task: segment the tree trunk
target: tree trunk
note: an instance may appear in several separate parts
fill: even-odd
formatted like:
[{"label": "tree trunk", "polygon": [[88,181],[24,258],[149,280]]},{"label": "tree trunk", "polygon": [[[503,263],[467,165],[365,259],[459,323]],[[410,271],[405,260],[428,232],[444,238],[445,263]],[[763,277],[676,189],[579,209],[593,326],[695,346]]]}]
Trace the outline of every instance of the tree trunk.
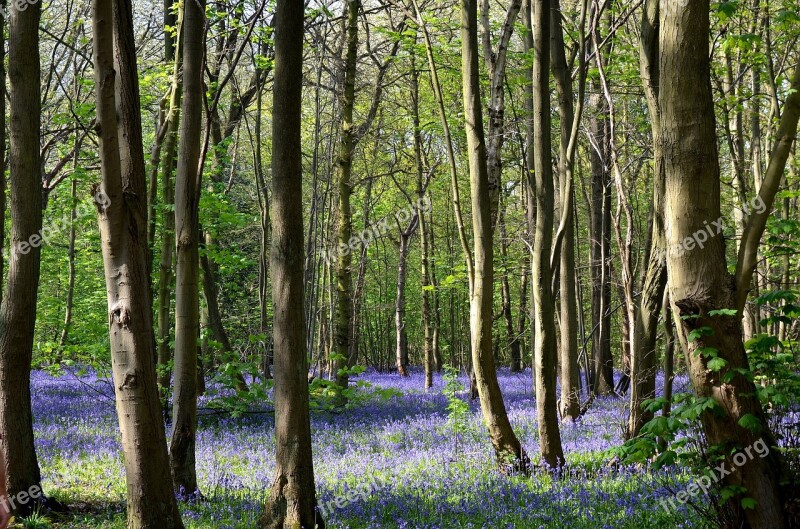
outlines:
[{"label": "tree trunk", "polygon": [[395,330],[396,342],[395,355],[397,371],[400,376],[408,376],[407,366],[409,362],[407,336],[405,329],[405,289],[407,274],[407,264],[411,238],[418,224],[418,217],[415,215],[410,224],[405,230],[401,230],[398,249],[398,264],[396,298],[395,309]]},{"label": "tree trunk", "polygon": [[[749,368],[742,340],[741,316],[713,315],[711,311],[737,307],[734,279],[727,271],[723,236],[711,237],[701,245],[692,244],[710,223],[720,219],[720,175],[710,78],[709,39],[709,1],[661,3],[660,19],[660,79],[669,79],[669,83],[661,83],[659,95],[666,180],[667,261],[671,304],[678,324],[677,335],[689,364],[689,374],[698,396],[713,398],[719,409],[706,412],[701,418],[709,444],[722,446],[727,456],[726,467],[733,470],[722,479],[724,484],[747,488],[745,495],[756,500],[755,507],[743,511],[744,525],[754,529],[781,529],[787,526],[780,487],[782,458],[774,448],[766,457],[750,458],[741,468],[730,461],[731,454],[762,439],[771,447],[775,446],[753,383],[736,370]],[[710,354],[700,354],[713,350],[726,364],[716,371],[709,367]],[[756,433],[738,423],[746,415],[758,420],[761,426]],[[690,339],[689,333],[700,328],[705,328]]]},{"label": "tree trunk", "polygon": [[533,63],[534,168],[536,212],[536,228],[532,256],[532,283],[535,336],[534,347],[535,374],[534,379],[539,439],[542,459],[553,470],[563,466],[564,460],[557,415],[556,371],[557,354],[555,319],[555,302],[552,290],[553,270],[550,263],[550,254],[553,237],[554,211],[554,189],[551,147],[551,125],[549,80],[550,48],[550,0],[532,0],[533,46],[537,51]]},{"label": "tree trunk", "polygon": [[474,242],[474,271],[470,301],[471,350],[475,380],[484,419],[499,463],[505,472],[529,471],[530,462],[512,428],[508,418],[497,378],[492,346],[493,266],[493,247],[491,217],[491,202],[479,85],[477,23],[477,0],[461,0],[462,79],[465,122],[468,150]]},{"label": "tree trunk", "polygon": [[291,0],[278,0],[276,13],[275,58],[272,123],[273,227],[271,269],[273,280],[275,375],[275,410],[276,473],[259,525],[263,529],[325,528],[325,524],[316,506],[309,409],[308,374],[304,304],[304,251],[301,127],[303,39],[304,11],[303,3]]},{"label": "tree trunk", "polygon": [[[7,93],[6,89],[7,81],[5,64],[6,56],[6,50],[5,31],[0,37],[0,300],[4,291],[5,269],[6,214],[7,208],[6,194],[7,190],[6,167],[7,137],[6,127]],[[6,0],[0,0],[0,27],[6,28]]]},{"label": "tree trunk", "polygon": [[[526,115],[525,124],[525,165],[524,194],[526,222],[526,243],[532,252],[536,230],[536,186],[534,176],[535,156],[534,105],[533,101],[534,97],[533,70],[526,68],[524,94]],[[523,23],[526,29],[523,42],[525,54],[533,54],[534,44],[533,39],[532,0],[525,0],[522,12]],[[534,378],[536,367],[533,359],[535,343],[535,293],[531,287],[529,299],[530,347],[531,368]],[[530,255],[526,264],[532,272],[532,261]]]},{"label": "tree trunk", "polygon": [[[560,139],[558,164],[562,217],[559,227],[562,237],[555,242],[553,258],[550,263],[555,265],[555,258],[560,259],[559,273],[560,277],[560,338],[559,347],[561,394],[559,412],[561,418],[568,421],[577,419],[580,412],[580,386],[578,360],[578,328],[575,259],[575,225],[573,213],[574,204],[574,163],[578,132],[570,68],[567,62],[559,0],[552,0],[552,9],[550,14],[552,71],[559,97]],[[582,102],[585,82],[584,65],[582,60],[579,65],[579,98]],[[584,2],[581,18],[581,29],[585,21],[586,6]],[[579,104],[577,116],[579,122],[583,104]],[[582,28],[581,41],[585,42]],[[578,55],[585,53],[583,48]]]},{"label": "tree trunk", "polygon": [[501,257],[504,261],[503,274],[501,278],[501,309],[511,361],[510,366],[512,372],[519,372],[522,370],[521,365],[521,352],[519,336],[514,326],[512,307],[510,282],[509,281],[509,270],[513,269],[508,262],[508,241],[505,224],[505,202],[501,197],[501,202],[499,206],[498,223],[500,235],[500,251]]},{"label": "tree trunk", "polygon": [[346,388],[349,382],[349,378],[346,373],[349,363],[351,332],[351,322],[353,315],[352,269],[352,253],[349,245],[352,234],[352,214],[350,200],[352,189],[351,179],[353,151],[355,147],[353,125],[353,112],[355,96],[355,82],[358,45],[358,17],[361,6],[361,0],[347,0],[347,40],[342,101],[342,126],[338,158],[336,163],[338,176],[338,212],[336,260],[337,297],[334,326],[333,375],[341,388]]},{"label": "tree trunk", "polygon": [[[183,67],[182,60],[183,9],[179,9],[174,22],[177,26],[177,47],[172,45],[172,39],[167,39],[167,57],[174,61],[168,111],[166,118],[167,128],[163,150],[163,157],[161,166],[163,205],[163,228],[160,257],[158,284],[157,327],[157,356],[160,371],[158,381],[164,407],[166,408],[171,376],[169,365],[172,355],[170,340],[172,328],[171,310],[171,287],[174,274],[175,230],[174,193],[173,178],[178,145],[178,135],[183,91],[182,76]],[[165,14],[165,23],[172,19],[172,0],[165,0],[169,5]]]},{"label": "tree trunk", "polygon": [[528,290],[530,265],[529,254],[526,254],[521,267],[521,279],[519,305],[517,320],[517,327],[516,340],[518,341],[519,361],[517,364],[512,356],[511,372],[522,372],[524,364],[522,360],[522,355],[525,350],[525,343],[524,338],[526,327],[526,323],[528,320],[527,308],[528,300]]},{"label": "tree trunk", "polygon": [[[419,206],[416,211],[419,224],[421,254],[420,258],[421,272],[421,315],[423,331],[423,358],[425,378],[424,386],[426,390],[433,386],[433,373],[436,368],[436,360],[434,338],[434,324],[432,312],[433,300],[435,286],[432,281],[430,258],[430,252],[429,230],[425,211]],[[419,113],[419,80],[414,56],[412,52],[411,76],[412,80],[411,92],[412,116],[414,131],[414,151],[416,171],[416,195],[420,205],[425,199],[425,189],[421,131]]]},{"label": "tree trunk", "polygon": [[205,0],[196,0],[184,3],[183,28],[183,93],[181,114],[180,143],[177,164],[175,199],[176,269],[175,344],[175,371],[172,432],[170,446],[170,460],[175,490],[179,496],[193,496],[198,492],[195,459],[197,398],[198,394],[197,377],[198,342],[200,335],[199,288],[199,205],[202,171],[200,166],[203,96],[203,65],[205,22]]},{"label": "tree trunk", "polygon": [[[234,350],[223,324],[218,299],[218,292],[213,263],[205,251],[199,258],[202,275],[202,285],[207,318],[204,327],[209,329],[212,340],[218,344],[225,356],[234,356]],[[248,385],[242,374],[238,371],[234,376],[234,388],[238,391],[248,391]],[[214,244],[208,232],[205,232],[204,244],[206,248]]]},{"label": "tree trunk", "polygon": [[[9,24],[9,47],[10,151],[9,155],[11,227],[7,282],[0,308],[0,416],[1,448],[6,458],[8,493],[12,496],[40,486],[41,478],[34,443],[31,406],[30,377],[40,270],[42,215],[42,190],[40,150],[40,120],[41,116],[40,89],[39,25],[42,4],[36,3],[24,10],[12,9]],[[19,514],[28,514],[34,507],[34,501],[18,508]]]},{"label": "tree trunk", "polygon": [[[590,265],[592,285],[591,310],[592,318],[592,345],[593,367],[591,392],[595,394],[605,395],[611,393],[614,387],[613,370],[613,359],[610,346],[611,320],[611,243],[611,179],[608,161],[609,146],[607,108],[602,96],[594,92],[589,98],[589,104],[593,109],[588,128],[590,159],[592,175],[590,241]],[[599,91],[599,87],[595,84],[592,91]]]},{"label": "tree trunk", "polygon": [[[76,272],[75,261],[76,252],[75,251],[77,208],[77,179],[73,173],[71,184],[71,201],[70,224],[68,251],[68,266],[69,274],[67,290],[67,294],[65,302],[65,313],[63,329],[59,341],[59,346],[63,348],[66,344],[69,336],[69,332],[72,324],[75,281],[75,276]],[[73,171],[77,171],[80,149],[80,145],[76,143],[74,157]]]},{"label": "tree trunk", "polygon": [[491,47],[491,28],[489,15],[490,5],[489,0],[481,0],[481,20],[483,28],[483,37],[484,59],[487,64],[489,77],[489,101],[487,106],[488,122],[487,139],[486,143],[489,184],[490,204],[491,209],[490,216],[492,228],[496,225],[501,191],[502,161],[502,150],[505,139],[505,73],[507,53],[517,17],[521,8],[522,0],[511,0],[502,26],[496,52]]},{"label": "tree trunk", "polygon": [[652,132],[654,166],[652,216],[652,225],[647,265],[641,288],[641,296],[635,322],[631,375],[631,393],[629,417],[626,435],[629,439],[640,434],[641,427],[653,417],[652,413],[642,408],[644,401],[655,396],[657,367],[656,341],[659,317],[662,308],[667,278],[666,270],[664,208],[665,180],[661,141],[660,114],[658,103],[659,72],[658,67],[658,34],[659,0],[647,0],[641,21],[640,62],[640,71],[647,99]]},{"label": "tree trunk", "polygon": [[662,410],[662,414],[667,417],[671,411],[671,403],[673,395],[674,369],[674,352],[675,348],[674,329],[674,325],[670,308],[669,295],[665,288],[662,306],[662,312],[664,328],[664,380],[663,397],[665,400]]},{"label": "tree trunk", "polygon": [[[165,433],[161,416],[154,361],[154,341],[148,269],[147,225],[146,183],[141,145],[121,148],[120,138],[138,140],[127,135],[129,127],[141,126],[131,3],[126,1],[93,0],[95,86],[97,91],[97,124],[103,180],[101,190],[96,192],[96,197],[108,296],[110,338],[116,402],[125,462],[129,529],[183,529],[171,483]],[[141,157],[138,161],[126,160],[123,165],[123,153]],[[118,130],[116,101],[120,101],[119,111],[122,123]],[[114,59],[115,51],[119,61],[115,68]],[[117,71],[121,82],[116,82]]]}]

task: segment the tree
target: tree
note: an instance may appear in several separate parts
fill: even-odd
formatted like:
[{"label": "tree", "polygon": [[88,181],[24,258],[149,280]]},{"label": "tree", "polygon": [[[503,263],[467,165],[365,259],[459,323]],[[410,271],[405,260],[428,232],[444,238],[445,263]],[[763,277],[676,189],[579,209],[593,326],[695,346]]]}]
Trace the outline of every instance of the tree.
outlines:
[{"label": "tree", "polygon": [[505,407],[497,378],[492,346],[492,323],[494,262],[493,257],[493,232],[491,218],[491,204],[487,158],[479,85],[477,23],[477,0],[461,0],[461,22],[463,99],[468,151],[474,242],[473,246],[474,264],[471,281],[470,313],[471,349],[474,374],[484,420],[499,463],[502,469],[525,472],[529,470],[530,462],[511,426]]},{"label": "tree", "polygon": [[[362,8],[362,0],[347,0],[347,25],[343,75],[344,84],[341,96],[341,133],[336,163],[338,194],[338,203],[336,235],[336,249],[337,257],[335,267],[337,297],[334,322],[333,376],[340,388],[346,388],[349,382],[348,370],[355,361],[355,348],[352,343],[354,310],[352,280],[352,217],[351,198],[353,185],[351,179],[354,150],[371,126],[382,98],[384,86],[384,77],[392,59],[399,49],[400,39],[396,40],[386,61],[379,65],[371,104],[365,119],[358,127],[354,123],[355,89],[359,41],[358,22],[359,12]],[[397,32],[402,33],[402,28]]]},{"label": "tree", "polygon": [[551,147],[551,127],[549,79],[550,51],[550,0],[532,0],[533,47],[534,51],[533,71],[534,169],[534,190],[536,205],[536,217],[535,232],[532,254],[532,285],[534,320],[534,380],[540,448],[543,460],[553,469],[559,469],[564,463],[557,413],[556,372],[556,353],[555,302],[552,290],[553,269],[550,262],[550,256],[554,218],[554,190]]},{"label": "tree", "polygon": [[[126,471],[128,516],[128,529],[183,529],[171,483],[165,433],[161,417],[154,361],[155,356],[148,268],[146,185],[141,144],[120,148],[120,140],[133,141],[126,126],[141,126],[139,113],[138,78],[131,2],[124,0],[93,0],[93,18],[95,82],[97,93],[96,129],[99,137],[102,184],[95,190],[107,288],[113,377]],[[123,153],[141,156],[141,164],[123,161]]]},{"label": "tree", "polygon": [[[701,419],[709,443],[724,448],[727,467],[734,469],[722,479],[725,485],[745,487],[747,496],[755,500],[754,508],[743,511],[744,525],[754,529],[781,529],[788,526],[788,514],[784,510],[781,486],[782,469],[780,453],[773,449],[765,458],[753,458],[740,467],[728,461],[736,449],[762,439],[771,447],[775,445],[753,383],[746,375],[748,363],[742,340],[741,301],[749,287],[748,267],[740,257],[734,277],[727,270],[724,237],[714,236],[698,246],[694,239],[710,223],[720,220],[720,172],[711,86],[709,51],[710,8],[708,0],[662,3],[659,18],[660,78],[671,80],[660,84],[658,100],[660,109],[666,184],[665,200],[669,296],[676,323],[676,334],[686,355],[690,377],[698,396],[712,399],[715,409],[704,412]],[[782,133],[774,153],[780,153],[781,146],[792,141],[800,108],[800,95],[795,91],[788,99],[784,116],[793,114],[793,123],[781,122]],[[760,239],[758,220],[751,220],[748,227],[756,240]],[[753,255],[755,249],[744,242],[739,255]],[[793,79],[794,90],[800,86],[800,68]]]},{"label": "tree", "polygon": [[551,27],[551,57],[552,71],[559,97],[560,137],[558,168],[560,187],[561,218],[554,242],[551,263],[555,273],[557,259],[561,262],[558,271],[560,278],[560,329],[559,352],[561,381],[560,416],[566,420],[574,420],[580,415],[580,387],[578,357],[578,327],[575,258],[574,169],[580,120],[582,115],[586,78],[584,60],[586,49],[585,26],[587,2],[582,2],[579,22],[578,73],[577,109],[573,101],[572,66],[567,61],[560,0],[553,0],[550,19]]},{"label": "tree", "polygon": [[181,115],[180,143],[176,179],[175,202],[176,255],[175,366],[173,421],[170,448],[170,460],[175,490],[180,494],[194,495],[197,490],[195,455],[197,412],[197,372],[198,342],[200,334],[199,309],[199,205],[202,174],[201,159],[201,140],[203,97],[203,79],[205,20],[205,0],[192,0],[184,3],[182,52],[183,56],[183,97]]},{"label": "tree", "polygon": [[325,524],[316,506],[309,409],[308,372],[304,302],[304,241],[303,222],[301,124],[304,3],[297,0],[278,0],[276,12],[272,147],[273,196],[271,270],[273,281],[272,295],[274,308],[274,344],[276,473],[259,526],[266,529],[324,528]]},{"label": "tree", "polygon": [[[42,4],[37,3],[24,10],[12,9],[9,24],[9,55],[10,151],[9,155],[11,227],[7,278],[0,310],[0,430],[3,434],[0,448],[5,454],[8,491],[12,496],[40,485],[41,477],[34,445],[30,382],[42,242],[42,191],[40,145],[41,94],[40,88],[39,24]],[[35,502],[29,502],[21,511],[29,511]]]},{"label": "tree", "polygon": [[175,238],[175,219],[174,206],[174,196],[175,190],[173,182],[178,145],[178,134],[180,122],[181,99],[183,91],[182,78],[183,65],[182,44],[183,9],[178,9],[175,14],[171,0],[165,0],[165,25],[174,25],[177,29],[177,35],[173,41],[169,32],[165,32],[165,62],[173,61],[173,70],[168,97],[168,108],[163,127],[166,127],[161,166],[162,179],[163,223],[158,280],[157,327],[157,356],[160,369],[158,382],[166,407],[172,373],[168,365],[172,357],[172,350],[170,340],[172,326],[171,315],[171,286],[174,268]]},{"label": "tree", "polygon": [[632,347],[630,410],[626,436],[630,438],[637,436],[643,425],[651,419],[653,414],[643,407],[644,400],[655,397],[657,364],[656,353],[656,337],[667,279],[665,247],[664,203],[664,169],[661,144],[660,117],[658,102],[659,73],[658,66],[658,31],[659,1],[647,0],[642,14],[640,50],[640,72],[647,100],[652,132],[654,168],[652,214],[652,226],[647,253],[647,266],[642,282],[641,297],[636,315]]},{"label": "tree", "polygon": [[415,211],[407,227],[403,228],[398,222],[399,237],[398,246],[398,252],[397,283],[395,303],[395,324],[396,346],[395,351],[396,365],[398,372],[401,376],[408,376],[407,367],[409,361],[408,356],[408,348],[407,333],[405,327],[405,313],[406,309],[405,290],[408,271],[408,258],[411,240],[419,225],[420,215]]}]

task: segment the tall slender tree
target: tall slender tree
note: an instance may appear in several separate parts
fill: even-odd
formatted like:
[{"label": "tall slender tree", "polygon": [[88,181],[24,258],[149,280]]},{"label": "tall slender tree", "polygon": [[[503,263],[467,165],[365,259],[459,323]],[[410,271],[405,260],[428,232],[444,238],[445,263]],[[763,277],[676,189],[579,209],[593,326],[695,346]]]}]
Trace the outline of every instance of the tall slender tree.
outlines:
[{"label": "tall slender tree", "polygon": [[[132,8],[129,0],[93,0],[93,18],[95,85],[97,92],[97,109],[96,128],[99,136],[102,183],[95,193],[97,205],[107,289],[113,377],[126,471],[128,529],[183,529],[171,483],[165,433],[156,382],[154,341],[148,269],[146,180],[141,146],[130,145],[122,150],[120,142],[137,140],[127,128],[141,128]],[[123,153],[141,157],[141,163],[123,162]]]},{"label": "tall slender tree", "polygon": [[504,470],[528,472],[530,462],[510,424],[498,382],[492,344],[492,321],[494,264],[490,189],[479,82],[477,23],[477,0],[461,0],[462,75],[464,112],[468,151],[474,242],[473,246],[474,264],[470,302],[471,350],[474,376],[484,420],[498,460]]},{"label": "tall slender tree", "polygon": [[534,53],[533,68],[534,167],[536,213],[536,228],[532,256],[532,284],[534,319],[534,380],[540,448],[543,460],[552,468],[560,468],[564,462],[557,412],[556,368],[557,356],[555,317],[555,302],[552,290],[553,269],[550,262],[551,244],[553,240],[554,208],[554,189],[551,147],[550,87],[550,0],[532,0],[533,46]]},{"label": "tall slender tree", "polygon": [[[40,147],[41,94],[40,86],[39,25],[42,5],[38,2],[24,10],[10,9],[9,43],[10,151],[9,155],[11,227],[7,280],[0,310],[0,431],[3,435],[0,443],[4,452],[9,494],[14,495],[40,485],[41,477],[35,450],[31,405],[30,379],[40,268],[42,217],[42,189]],[[21,507],[20,511],[28,511],[34,506],[32,502]]]},{"label": "tall slender tree", "polygon": [[202,175],[201,158],[201,140],[203,97],[203,66],[205,23],[205,0],[190,0],[183,3],[183,97],[181,113],[180,143],[176,179],[175,202],[176,254],[175,369],[173,420],[170,448],[170,459],[174,484],[177,493],[192,495],[197,491],[197,483],[195,459],[197,398],[197,368],[199,329],[199,204]]},{"label": "tall slender tree", "polygon": [[652,413],[643,407],[643,402],[655,395],[657,365],[656,358],[656,337],[667,279],[664,216],[664,168],[661,145],[660,114],[658,103],[659,74],[658,65],[658,28],[659,0],[646,0],[642,16],[640,44],[640,71],[648,104],[652,133],[654,168],[652,214],[652,225],[647,252],[647,267],[642,281],[641,296],[636,314],[632,348],[631,381],[631,394],[627,437],[637,436],[643,425],[652,418]]},{"label": "tall slender tree", "polygon": [[304,4],[301,0],[277,0],[275,36],[275,63],[272,123],[272,173],[273,177],[271,274],[273,279],[272,297],[274,306],[274,344],[276,473],[259,526],[266,529],[324,528],[325,524],[316,506],[307,378],[308,372],[304,302],[304,237],[303,222],[301,125]]},{"label": "tall slender tree", "polygon": [[177,155],[181,105],[183,88],[182,83],[182,31],[183,9],[173,10],[172,0],[165,0],[165,25],[176,26],[177,37],[173,38],[169,31],[165,31],[165,62],[172,61],[173,65],[167,112],[164,125],[166,129],[161,164],[161,180],[163,208],[162,232],[157,295],[157,357],[160,370],[158,382],[165,405],[171,378],[171,371],[168,367],[173,354],[170,339],[172,330],[171,309],[171,287],[174,276],[175,226],[174,200],[175,189],[174,184],[175,163]]}]

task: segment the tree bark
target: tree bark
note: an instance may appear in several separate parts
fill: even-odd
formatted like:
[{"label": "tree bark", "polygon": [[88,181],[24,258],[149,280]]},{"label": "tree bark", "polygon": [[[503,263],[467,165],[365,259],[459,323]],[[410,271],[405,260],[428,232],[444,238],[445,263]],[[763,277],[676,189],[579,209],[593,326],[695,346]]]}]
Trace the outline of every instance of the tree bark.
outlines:
[{"label": "tree bark", "polygon": [[400,228],[400,237],[398,247],[398,264],[396,298],[395,309],[395,330],[396,342],[395,355],[397,371],[400,376],[408,376],[408,372],[407,367],[409,363],[407,334],[405,328],[405,288],[407,276],[408,256],[410,249],[410,242],[414,232],[418,225],[418,216],[415,214],[411,221],[409,226],[404,230]]},{"label": "tree bark", "polygon": [[554,189],[551,147],[550,80],[550,12],[551,4],[549,0],[532,0],[533,43],[534,54],[533,69],[534,166],[536,213],[536,228],[532,256],[532,285],[535,335],[534,342],[534,381],[540,449],[543,461],[552,469],[560,469],[564,463],[557,413],[556,372],[557,356],[555,317],[555,302],[552,290],[553,270],[550,263],[551,244],[553,240],[554,208]]},{"label": "tree bark", "polygon": [[[782,475],[781,456],[774,448],[765,458],[752,458],[740,467],[729,461],[732,453],[762,438],[771,447],[775,446],[753,383],[736,370],[749,369],[742,341],[741,316],[713,315],[711,311],[737,307],[737,285],[750,286],[741,276],[733,277],[727,271],[723,236],[711,237],[701,246],[689,243],[709,224],[720,218],[720,176],[710,75],[709,46],[710,14],[709,1],[690,1],[661,3],[659,47],[661,80],[659,95],[666,179],[667,253],[670,299],[677,326],[677,335],[687,359],[690,377],[697,395],[714,399],[719,409],[704,413],[701,418],[709,444],[722,446],[727,455],[726,466],[733,471],[722,479],[724,484],[741,486],[747,489],[745,494],[756,501],[755,507],[741,512],[745,527],[753,529],[781,529],[788,526],[788,514],[784,512],[780,483]],[[719,370],[709,369],[709,355],[701,353],[713,350],[726,364]],[[741,426],[738,421],[750,415],[759,421],[761,428],[756,432]],[[689,334],[699,328],[705,328],[690,339]]]},{"label": "tree bark", "polygon": [[76,137],[76,143],[74,147],[73,160],[73,176],[71,180],[71,200],[70,223],[68,250],[68,267],[69,273],[67,290],[67,294],[65,302],[65,313],[63,329],[59,341],[59,346],[63,348],[67,342],[72,324],[76,269],[75,263],[76,253],[75,249],[76,235],[77,207],[78,202],[77,195],[77,179],[75,174],[79,167],[79,161],[81,145],[80,139]]},{"label": "tree bark", "polygon": [[[421,315],[423,330],[423,358],[425,378],[424,386],[426,390],[433,386],[433,373],[436,368],[436,359],[434,339],[434,333],[433,300],[435,285],[432,280],[430,253],[429,227],[427,221],[425,212],[420,206],[416,212],[419,224],[421,254],[420,258],[421,274]],[[422,143],[419,110],[419,79],[413,51],[411,57],[412,62],[411,71],[412,84],[411,89],[412,117],[414,129],[414,152],[416,171],[416,194],[419,204],[425,199],[425,191]]]},{"label": "tree bark", "polygon": [[342,124],[338,158],[336,164],[338,176],[338,199],[336,279],[337,296],[334,327],[333,373],[339,386],[343,388],[348,386],[349,377],[339,372],[348,368],[349,362],[351,331],[351,322],[353,314],[352,269],[352,254],[349,246],[352,233],[352,214],[350,200],[352,189],[351,179],[353,151],[355,146],[353,124],[353,111],[355,100],[355,83],[358,42],[358,17],[361,6],[361,0],[347,0],[347,42],[345,59],[344,82],[342,97]]},{"label": "tree bark", "polygon": [[491,47],[491,28],[489,20],[490,0],[481,0],[481,21],[483,28],[483,37],[484,59],[487,64],[489,80],[489,101],[487,106],[488,122],[487,139],[486,143],[491,213],[490,217],[492,226],[496,226],[501,191],[502,161],[502,150],[505,139],[505,74],[507,53],[517,17],[521,8],[522,0],[511,0],[507,11],[505,20],[501,29],[496,52]]},{"label": "tree bark", "polygon": [[585,38],[584,31],[586,11],[586,3],[582,3],[579,61],[578,109],[574,109],[571,69],[567,62],[560,5],[559,0],[552,0],[553,4],[550,15],[552,71],[559,97],[560,139],[558,167],[560,187],[561,219],[550,263],[555,267],[556,259],[560,260],[559,274],[560,278],[560,336],[559,347],[561,394],[559,406],[559,414],[563,420],[576,420],[580,412],[580,386],[578,360],[578,327],[575,258],[574,185],[574,163],[585,82],[585,68],[583,58],[585,54]]},{"label": "tree bark", "polygon": [[[175,235],[174,188],[173,181],[178,145],[178,136],[183,90],[182,76],[183,66],[182,41],[183,9],[179,9],[176,15],[165,13],[165,24],[175,16],[174,22],[177,26],[177,46],[172,45],[172,40],[167,38],[167,57],[174,61],[169,102],[166,118],[167,129],[163,149],[163,157],[161,162],[163,207],[163,230],[161,244],[158,284],[157,327],[157,357],[160,370],[158,381],[164,407],[166,408],[171,378],[169,363],[172,358],[172,350],[170,346],[170,339],[172,330],[171,307],[171,287],[174,274]],[[171,13],[172,0],[164,0],[170,5],[167,11]]]},{"label": "tree bark", "polygon": [[[6,126],[6,117],[7,105],[6,101],[7,93],[6,89],[7,79],[5,63],[6,57],[6,46],[5,31],[0,37],[0,300],[4,291],[5,269],[5,243],[7,230],[6,223],[7,200],[6,196],[7,190],[6,167],[7,137]],[[5,28],[7,22],[5,17],[6,9],[6,0],[0,0],[0,7],[2,11],[0,15],[0,27]]]},{"label": "tree bark", "polygon": [[[5,453],[8,493],[12,496],[40,485],[41,479],[34,443],[31,404],[30,378],[40,270],[42,217],[42,188],[40,150],[40,124],[41,114],[39,36],[41,4],[37,3],[25,10],[11,9],[8,46],[9,50],[10,146],[9,158],[11,227],[8,269],[0,313],[0,430],[3,434],[0,449]],[[34,501],[18,507],[19,514],[28,514],[36,506]]]},{"label": "tree bark", "polygon": [[304,4],[295,0],[277,0],[275,42],[275,62],[272,121],[273,231],[270,269],[273,277],[272,297],[274,306],[275,396],[275,422],[276,466],[275,477],[259,525],[262,529],[296,529],[301,527],[324,529],[325,524],[316,506],[309,409],[308,374],[304,304],[304,252],[301,122]]},{"label": "tree bark", "polygon": [[[611,178],[608,163],[609,152],[607,107],[602,96],[594,92],[589,98],[589,104],[594,110],[589,120],[588,131],[590,145],[589,154],[592,175],[591,190],[590,259],[590,265],[592,285],[591,300],[592,330],[592,354],[593,364],[591,382],[591,393],[603,395],[611,393],[614,387],[613,370],[613,359],[610,346],[611,326],[611,243]],[[599,92],[599,87],[595,84],[592,89]]]},{"label": "tree bark", "polygon": [[641,288],[641,297],[636,315],[632,349],[630,410],[626,435],[629,439],[640,434],[641,427],[653,417],[652,413],[642,408],[644,401],[655,396],[657,367],[656,341],[659,317],[662,307],[667,279],[664,213],[665,180],[661,141],[660,114],[658,103],[659,76],[658,61],[658,32],[659,0],[647,0],[641,21],[640,62],[640,72],[647,100],[652,132],[654,171],[653,185],[652,224],[646,269]]},{"label": "tree bark", "polygon": [[490,191],[479,84],[477,24],[477,0],[461,0],[461,23],[463,100],[468,151],[474,242],[474,273],[470,295],[470,319],[472,363],[484,421],[488,429],[498,462],[505,472],[529,471],[530,461],[515,434],[508,418],[497,378],[492,346],[493,266],[493,250]]},{"label": "tree bark", "polygon": [[[96,196],[108,296],[109,328],[116,399],[125,462],[129,529],[183,529],[172,488],[164,427],[161,416],[154,361],[154,340],[148,270],[146,183],[141,145],[121,148],[120,141],[136,140],[128,135],[129,130],[141,125],[131,3],[123,0],[93,0],[95,86],[97,91],[97,129],[100,142],[102,185]],[[123,164],[123,153],[141,157],[139,163],[128,160]],[[114,40],[116,40],[117,68],[114,63]],[[125,125],[118,127],[117,110]]]},{"label": "tree bark", "polygon": [[175,365],[172,431],[170,445],[170,460],[175,490],[179,496],[193,496],[198,492],[195,459],[197,399],[198,395],[197,378],[198,342],[200,335],[199,280],[199,206],[202,172],[200,164],[203,98],[203,66],[205,23],[205,0],[192,0],[183,4],[183,90],[179,148],[175,185],[176,286],[175,325]]}]

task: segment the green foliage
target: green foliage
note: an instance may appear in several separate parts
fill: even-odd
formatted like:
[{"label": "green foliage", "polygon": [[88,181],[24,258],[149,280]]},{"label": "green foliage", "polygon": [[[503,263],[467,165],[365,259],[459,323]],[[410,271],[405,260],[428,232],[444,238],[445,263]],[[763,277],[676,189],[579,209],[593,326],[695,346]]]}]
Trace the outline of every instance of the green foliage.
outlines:
[{"label": "green foliage", "polygon": [[447,407],[448,417],[447,424],[454,432],[461,432],[466,431],[470,413],[469,406],[458,394],[464,391],[465,388],[459,379],[459,370],[452,366],[446,365],[442,367],[444,371],[443,378],[446,384],[443,392],[448,402]]}]

